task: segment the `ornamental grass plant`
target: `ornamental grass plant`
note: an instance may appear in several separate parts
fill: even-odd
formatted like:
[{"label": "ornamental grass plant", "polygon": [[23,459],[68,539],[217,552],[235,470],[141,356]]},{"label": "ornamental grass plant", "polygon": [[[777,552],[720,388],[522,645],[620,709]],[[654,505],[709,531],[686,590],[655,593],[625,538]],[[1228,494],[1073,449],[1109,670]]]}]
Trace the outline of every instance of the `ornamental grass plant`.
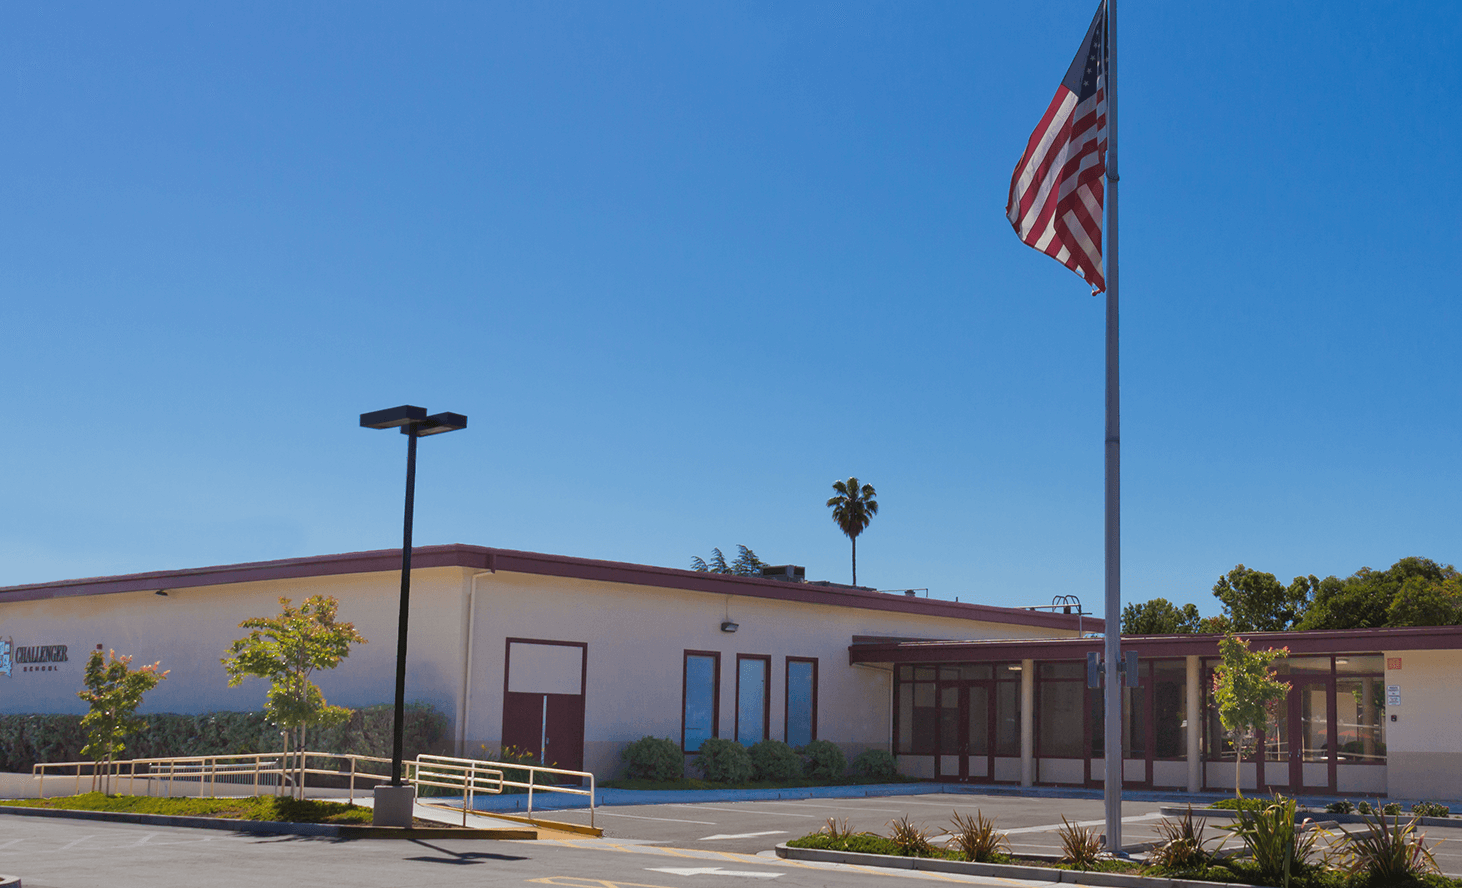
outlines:
[{"label": "ornamental grass plant", "polygon": [[946,846],[957,850],[965,861],[989,862],[1009,852],[1009,842],[1005,833],[996,830],[993,818],[987,819],[978,809],[974,817],[954,812],[951,821],[950,837],[946,842]]},{"label": "ornamental grass plant", "polygon": [[1373,820],[1367,817],[1364,822],[1367,830],[1363,833],[1347,833],[1340,842],[1337,849],[1340,867],[1349,873],[1368,876],[1373,883],[1389,883],[1419,879],[1425,875],[1439,872],[1436,860],[1425,844],[1425,834],[1417,831],[1418,820],[1414,817],[1403,824],[1399,814],[1393,815],[1389,825],[1386,814],[1380,814]]}]

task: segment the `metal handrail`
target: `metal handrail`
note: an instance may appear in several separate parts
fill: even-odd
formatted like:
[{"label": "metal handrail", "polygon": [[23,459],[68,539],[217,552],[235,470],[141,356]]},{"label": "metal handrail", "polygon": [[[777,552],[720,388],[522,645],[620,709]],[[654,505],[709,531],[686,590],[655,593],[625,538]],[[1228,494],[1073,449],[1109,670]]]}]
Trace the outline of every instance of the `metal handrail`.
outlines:
[{"label": "metal handrail", "polygon": [[[298,776],[313,775],[347,778],[349,803],[354,803],[357,777],[377,783],[387,780],[390,775],[361,768],[362,764],[390,765],[390,759],[363,755],[292,751],[288,753],[264,753],[145,758],[113,761],[109,764],[90,761],[49,763],[35,763],[32,776],[39,781],[38,795],[45,798],[45,779],[49,772],[75,770],[75,792],[80,793],[82,776],[98,777],[105,776],[128,780],[128,789],[135,794],[136,780],[143,779],[148,795],[152,794],[154,783],[167,781],[167,793],[171,795],[175,782],[197,780],[200,798],[205,795],[205,785],[217,789],[218,777],[252,774],[253,794],[258,795],[261,778],[273,777],[276,796],[285,785],[293,786]],[[309,767],[310,758],[334,759],[343,763],[335,769]],[[413,780],[408,768],[407,781]]]},{"label": "metal handrail", "polygon": [[[90,761],[34,764],[33,777],[39,781],[38,796],[45,798],[45,777],[69,776],[74,768],[75,792],[80,794],[82,776],[127,779],[129,792],[135,793],[137,779],[142,779],[149,797],[155,784],[165,781],[170,796],[177,781],[198,781],[200,799],[210,785],[216,791],[220,777],[252,776],[253,794],[258,796],[261,778],[274,777],[274,794],[308,775],[347,778],[349,803],[354,803],[357,777],[379,783],[389,780],[389,774],[361,767],[373,764],[389,767],[391,760],[382,757],[302,751],[146,758],[101,763]],[[593,772],[425,754],[404,762],[403,782],[419,787],[431,786],[462,791],[464,824],[476,794],[499,794],[506,788],[527,789],[527,815],[532,818],[535,792],[555,792],[589,797],[590,826],[594,827],[596,804],[596,780]],[[556,775],[588,781],[588,788],[539,781],[540,775]],[[334,769],[309,767],[311,759],[333,759],[342,764]],[[506,779],[508,772],[527,772],[527,781]]]},{"label": "metal handrail", "polygon": [[[589,797],[590,826],[594,827],[596,804],[595,775],[591,772],[508,762],[496,762],[424,754],[417,756],[416,765],[419,774],[422,768],[435,765],[474,765],[502,771],[527,771],[528,782],[501,779],[501,786],[526,789],[528,794],[527,805],[527,814],[530,820],[533,815],[533,798],[535,790],[585,796]],[[580,782],[587,778],[589,785],[588,789],[548,783],[538,783],[535,777],[539,774],[552,774],[578,778]]]}]

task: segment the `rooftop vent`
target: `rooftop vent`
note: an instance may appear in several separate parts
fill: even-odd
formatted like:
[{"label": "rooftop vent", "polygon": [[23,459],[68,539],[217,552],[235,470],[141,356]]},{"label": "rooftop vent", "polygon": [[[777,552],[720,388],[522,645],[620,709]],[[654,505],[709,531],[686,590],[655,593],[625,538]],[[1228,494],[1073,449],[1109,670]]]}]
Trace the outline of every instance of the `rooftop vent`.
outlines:
[{"label": "rooftop vent", "polygon": [[762,567],[760,572],[762,577],[788,582],[805,583],[805,567],[793,565],[782,565],[772,566],[768,565]]}]

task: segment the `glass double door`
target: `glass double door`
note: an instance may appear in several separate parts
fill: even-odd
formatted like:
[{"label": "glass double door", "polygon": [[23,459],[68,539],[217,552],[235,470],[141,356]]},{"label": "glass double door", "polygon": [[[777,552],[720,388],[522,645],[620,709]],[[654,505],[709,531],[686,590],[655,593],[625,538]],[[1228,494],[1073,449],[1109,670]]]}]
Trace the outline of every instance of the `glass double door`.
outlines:
[{"label": "glass double door", "polygon": [[1288,675],[1291,690],[1264,742],[1264,760],[1263,781],[1267,788],[1297,793],[1303,791],[1335,791],[1335,759],[1331,752],[1336,749],[1335,684],[1332,677]]},{"label": "glass double door", "polygon": [[994,779],[994,763],[996,723],[996,682],[991,679],[942,684],[940,690],[939,748],[942,754],[936,757],[936,779],[970,782],[988,782]]}]

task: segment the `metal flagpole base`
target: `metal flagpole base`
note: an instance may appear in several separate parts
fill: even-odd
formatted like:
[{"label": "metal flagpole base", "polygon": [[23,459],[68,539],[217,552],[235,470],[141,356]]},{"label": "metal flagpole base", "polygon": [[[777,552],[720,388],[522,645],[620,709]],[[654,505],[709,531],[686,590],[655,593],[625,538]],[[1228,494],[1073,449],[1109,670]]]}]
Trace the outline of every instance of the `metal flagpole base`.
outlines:
[{"label": "metal flagpole base", "polygon": [[411,785],[402,785],[396,786],[385,784],[374,787],[373,825],[408,828],[412,825],[412,819],[415,796],[415,787]]}]

